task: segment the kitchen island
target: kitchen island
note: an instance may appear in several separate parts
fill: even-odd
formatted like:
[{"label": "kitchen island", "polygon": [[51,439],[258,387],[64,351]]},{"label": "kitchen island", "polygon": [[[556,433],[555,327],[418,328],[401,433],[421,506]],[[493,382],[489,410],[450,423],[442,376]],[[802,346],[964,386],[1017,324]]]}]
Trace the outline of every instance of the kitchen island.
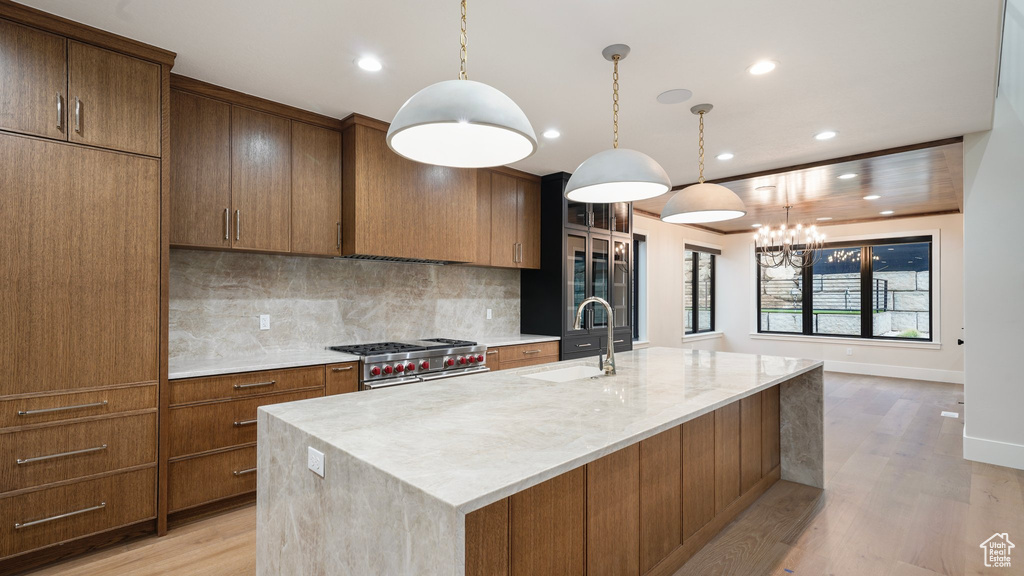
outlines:
[{"label": "kitchen island", "polygon": [[[811,360],[653,347],[617,355],[618,375],[550,383],[530,376],[569,367],[593,365],[595,361],[573,361],[262,407],[258,419],[257,574],[461,575],[478,574],[670,574],[779,478],[823,488],[823,412],[822,363]],[[307,446],[324,453],[323,478],[307,468]]]}]

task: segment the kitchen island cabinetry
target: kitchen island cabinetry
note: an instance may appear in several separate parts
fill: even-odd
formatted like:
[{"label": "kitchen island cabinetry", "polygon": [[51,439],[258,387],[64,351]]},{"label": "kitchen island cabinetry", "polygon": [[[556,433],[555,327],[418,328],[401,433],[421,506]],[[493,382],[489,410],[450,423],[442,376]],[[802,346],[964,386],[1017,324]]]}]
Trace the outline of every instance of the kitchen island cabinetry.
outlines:
[{"label": "kitchen island cabinetry", "polygon": [[[591,574],[670,575],[780,478],[820,488],[824,486],[822,363],[808,360],[653,347],[621,354],[617,375],[554,381],[531,378],[535,373],[590,366],[590,362],[572,361],[379,390],[370,395],[328,398],[260,408],[258,426],[275,434],[259,436],[257,516],[257,575],[290,575],[320,570],[371,575],[434,574],[454,575]],[[324,477],[306,470],[306,446],[325,452]],[[407,522],[408,518],[429,518],[430,522]]]}]

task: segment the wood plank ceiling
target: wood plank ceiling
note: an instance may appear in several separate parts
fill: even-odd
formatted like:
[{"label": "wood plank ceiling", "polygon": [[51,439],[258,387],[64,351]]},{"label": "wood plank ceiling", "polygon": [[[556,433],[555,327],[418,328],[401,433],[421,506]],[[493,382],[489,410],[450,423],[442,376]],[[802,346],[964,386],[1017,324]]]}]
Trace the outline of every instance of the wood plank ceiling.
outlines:
[{"label": "wood plank ceiling", "polygon": [[[835,224],[879,220],[921,215],[961,212],[963,203],[963,151],[962,138],[947,140],[883,151],[725,179],[709,181],[728,187],[739,195],[746,205],[747,215],[742,218],[700,226],[722,233],[749,233],[755,224],[774,226],[785,222],[786,197],[792,206],[789,220],[794,224]],[[635,210],[658,216],[672,194],[634,203]],[[882,215],[882,211],[892,211],[892,215]],[[877,200],[864,198],[878,195]],[[853,173],[855,177],[839,178]]]}]

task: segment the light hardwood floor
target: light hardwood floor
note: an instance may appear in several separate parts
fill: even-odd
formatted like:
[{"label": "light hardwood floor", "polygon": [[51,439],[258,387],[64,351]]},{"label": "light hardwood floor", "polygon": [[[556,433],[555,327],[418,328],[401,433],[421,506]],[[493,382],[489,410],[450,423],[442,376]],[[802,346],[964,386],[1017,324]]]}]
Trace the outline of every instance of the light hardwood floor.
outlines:
[{"label": "light hardwood floor", "polygon": [[[826,492],[780,481],[677,572],[676,576],[839,575],[874,576],[997,575],[1024,574],[1024,553],[1012,569],[985,569],[979,544],[996,532],[1007,532],[1024,547],[1024,472],[962,460],[963,386],[926,382],[826,373]],[[254,574],[255,512],[252,506],[173,530],[165,538],[148,538],[83,557],[36,572],[33,576],[149,576],[225,576]],[[958,419],[940,417],[942,409],[961,413]]]}]

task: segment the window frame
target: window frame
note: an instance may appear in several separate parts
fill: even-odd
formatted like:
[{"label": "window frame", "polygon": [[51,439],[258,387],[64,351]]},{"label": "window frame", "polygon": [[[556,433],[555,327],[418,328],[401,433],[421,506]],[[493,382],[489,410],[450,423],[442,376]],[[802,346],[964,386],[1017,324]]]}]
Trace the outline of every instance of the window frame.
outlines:
[{"label": "window frame", "polygon": [[647,244],[649,235],[646,231],[634,230],[632,234],[632,268],[631,272],[632,282],[632,300],[631,304],[632,314],[632,339],[634,343],[646,341],[648,337],[647,332],[647,283],[648,277]]},{"label": "window frame", "polygon": [[[716,285],[717,271],[716,258],[717,254],[694,249],[696,246],[684,247],[684,264],[687,251],[694,254],[694,260],[691,266],[691,278],[689,282],[690,294],[690,309],[692,330],[686,330],[686,308],[685,304],[687,280],[683,279],[684,292],[683,296],[684,304],[683,311],[684,317],[683,321],[684,336],[710,333],[715,332],[716,320]],[[699,277],[700,255],[710,258],[711,269],[709,290],[710,310],[710,326],[706,329],[700,329],[699,318]]]},{"label": "window frame", "polygon": [[[824,249],[861,248],[860,288],[861,292],[861,334],[818,334],[814,332],[813,283],[813,267],[807,267],[801,271],[802,292],[801,297],[801,332],[766,331],[762,329],[761,280],[757,254],[763,251],[755,248],[753,255],[754,267],[756,334],[765,335],[866,340],[887,342],[939,343],[937,338],[935,277],[938,270],[936,255],[936,246],[939,240],[938,234],[919,233],[911,235],[883,236],[830,242],[825,242]],[[873,294],[874,270],[872,252],[873,247],[901,244],[922,244],[928,244],[929,298],[929,327],[928,338],[903,338],[896,336],[873,336],[873,298],[864,296]],[[803,245],[797,245],[798,250]]]}]

